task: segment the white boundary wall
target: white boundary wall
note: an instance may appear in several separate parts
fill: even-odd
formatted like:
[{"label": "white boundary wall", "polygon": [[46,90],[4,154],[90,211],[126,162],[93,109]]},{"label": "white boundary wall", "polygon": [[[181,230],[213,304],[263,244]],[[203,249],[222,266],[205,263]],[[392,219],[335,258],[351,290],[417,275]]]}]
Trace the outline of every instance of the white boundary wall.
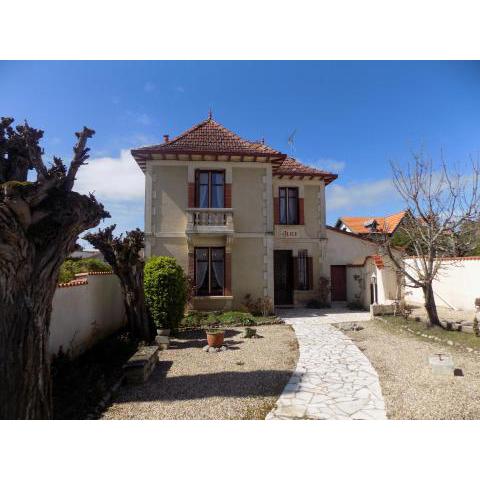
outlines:
[{"label": "white boundary wall", "polygon": [[[463,258],[457,258],[450,260],[442,260],[442,266],[437,277],[433,283],[433,288],[435,295],[435,299],[438,306],[453,308],[457,310],[475,310],[474,302],[476,298],[480,298],[480,257],[467,257]],[[405,298],[406,302],[419,303],[423,304],[424,301],[422,289],[418,288],[405,287]],[[410,258],[405,261],[407,265],[412,265],[414,260]]]},{"label": "white boundary wall", "polygon": [[100,340],[120,329],[125,325],[126,321],[124,306],[120,283],[118,277],[112,274],[90,274],[82,280],[73,282],[73,285],[65,284],[59,286],[54,294],[50,331],[50,343],[49,350],[52,355],[57,354],[60,348],[66,353],[76,356],[91,347]]}]

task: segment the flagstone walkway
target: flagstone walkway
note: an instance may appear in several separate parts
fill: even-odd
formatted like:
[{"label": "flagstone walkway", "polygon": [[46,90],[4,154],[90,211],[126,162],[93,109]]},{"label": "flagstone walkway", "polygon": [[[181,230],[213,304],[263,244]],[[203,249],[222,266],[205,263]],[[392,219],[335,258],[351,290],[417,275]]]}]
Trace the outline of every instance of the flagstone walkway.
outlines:
[{"label": "flagstone walkway", "polygon": [[377,374],[367,358],[348,337],[331,324],[337,323],[369,321],[369,312],[355,312],[339,309],[313,310],[280,310],[279,315],[294,328],[298,340],[300,353],[296,369],[280,396],[274,409],[267,415],[267,419],[386,419],[385,406]]}]

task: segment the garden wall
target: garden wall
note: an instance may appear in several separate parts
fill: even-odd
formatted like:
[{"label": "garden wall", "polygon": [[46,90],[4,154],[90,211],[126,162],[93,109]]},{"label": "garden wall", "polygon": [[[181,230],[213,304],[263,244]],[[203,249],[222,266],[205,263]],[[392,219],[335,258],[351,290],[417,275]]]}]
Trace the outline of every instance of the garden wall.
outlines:
[{"label": "garden wall", "polygon": [[120,329],[125,325],[126,319],[120,283],[116,275],[101,272],[86,274],[71,283],[59,285],[54,295],[50,333],[50,345],[49,350],[52,355],[57,354],[60,348],[65,352],[69,352],[72,356],[76,356],[91,347],[100,340]]},{"label": "garden wall", "polygon": [[[434,281],[433,286],[437,305],[441,307],[453,308],[459,310],[475,310],[474,302],[476,298],[480,298],[480,257],[465,257],[446,260],[442,261],[443,265],[436,280]],[[423,293],[421,289],[405,287],[405,299],[407,303],[424,303]],[[407,265],[413,265],[414,259],[410,258],[406,260]]]}]

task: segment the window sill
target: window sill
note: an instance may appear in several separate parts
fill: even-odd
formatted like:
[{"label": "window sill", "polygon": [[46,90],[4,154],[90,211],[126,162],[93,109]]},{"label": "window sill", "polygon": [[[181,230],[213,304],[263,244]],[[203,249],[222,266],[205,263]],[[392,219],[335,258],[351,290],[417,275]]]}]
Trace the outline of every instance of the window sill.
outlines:
[{"label": "window sill", "polygon": [[228,296],[216,295],[210,296],[206,295],[204,296],[200,295],[202,296],[196,296],[195,295],[194,300],[208,299],[209,300],[233,300],[234,297],[232,296]]}]

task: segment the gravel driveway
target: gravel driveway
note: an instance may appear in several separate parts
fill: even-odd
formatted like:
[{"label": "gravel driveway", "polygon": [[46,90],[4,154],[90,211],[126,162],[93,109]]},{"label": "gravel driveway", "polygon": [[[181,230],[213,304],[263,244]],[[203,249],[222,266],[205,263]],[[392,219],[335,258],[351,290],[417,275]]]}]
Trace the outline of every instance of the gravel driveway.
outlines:
[{"label": "gravel driveway", "polygon": [[[480,419],[480,363],[477,355],[444,345],[435,344],[425,340],[421,340],[414,335],[376,320],[363,323],[364,330],[353,332],[346,332],[369,359],[378,373],[386,407],[388,419]],[[453,358],[455,367],[463,370],[464,376],[450,376],[434,375],[428,363],[428,356],[437,353],[449,353]]]},{"label": "gravel driveway", "polygon": [[227,351],[218,353],[207,353],[201,350],[206,344],[205,335],[203,331],[185,333],[183,338],[173,339],[170,349],[160,353],[160,362],[146,384],[139,386],[124,386],[118,391],[112,404],[102,416],[107,419],[262,419],[273,406],[295,368],[298,357],[298,345],[292,328],[286,324],[256,327],[261,338],[253,339],[243,339],[243,328],[232,328],[226,331],[225,344],[229,347]]}]

